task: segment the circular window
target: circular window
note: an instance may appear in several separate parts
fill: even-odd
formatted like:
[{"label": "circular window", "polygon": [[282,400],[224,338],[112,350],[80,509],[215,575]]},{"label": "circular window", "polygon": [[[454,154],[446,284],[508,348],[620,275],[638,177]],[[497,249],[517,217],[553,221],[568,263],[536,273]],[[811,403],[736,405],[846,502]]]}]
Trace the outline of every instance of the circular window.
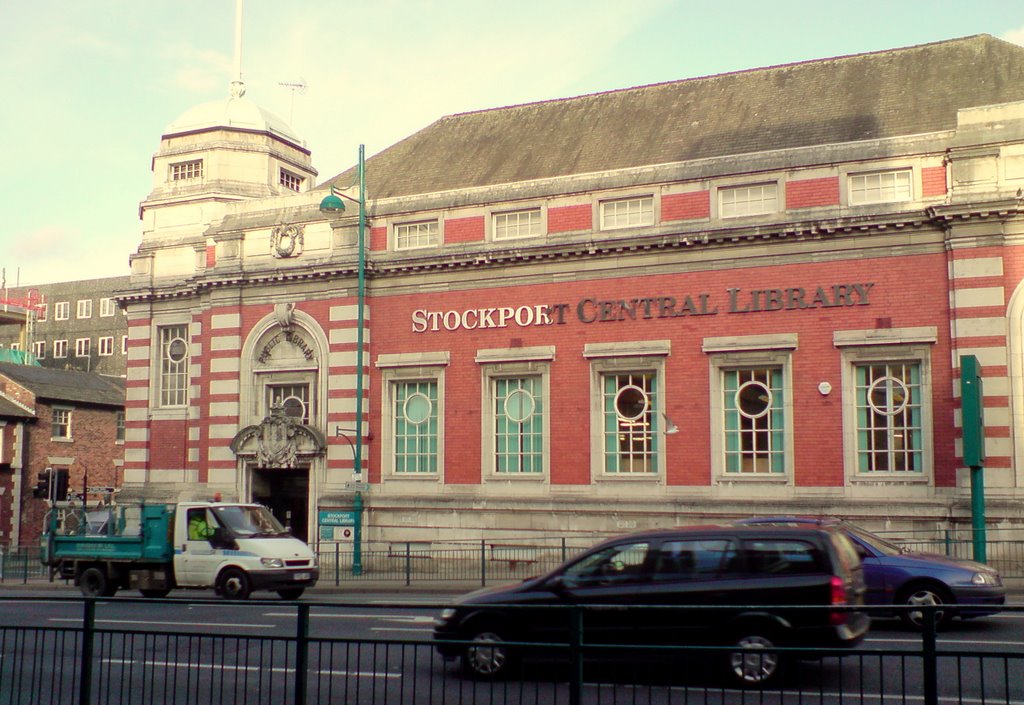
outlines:
[{"label": "circular window", "polygon": [[649,401],[647,395],[642,388],[633,385],[628,385],[619,389],[615,397],[615,408],[618,415],[625,420],[638,420],[646,413],[649,407]]},{"label": "circular window", "polygon": [[505,399],[504,404],[504,414],[512,421],[518,423],[522,423],[526,421],[534,414],[536,407],[536,402],[534,398],[528,391],[521,389],[513,390]]},{"label": "circular window", "polygon": [[403,407],[403,413],[407,421],[415,425],[419,425],[426,421],[430,417],[432,409],[432,403],[430,399],[422,393],[418,392],[409,396],[405,401]]},{"label": "circular window", "polygon": [[885,377],[874,381],[869,388],[867,396],[869,404],[873,411],[883,415],[892,416],[903,412],[909,402],[910,393],[903,381],[893,377]]},{"label": "circular window", "polygon": [[293,396],[289,396],[281,403],[286,416],[299,419],[304,418],[305,414],[305,405],[303,401],[297,397]]},{"label": "circular window", "polygon": [[742,384],[735,394],[735,404],[741,415],[748,418],[759,418],[767,414],[771,407],[772,399],[772,393],[762,382],[750,381]]},{"label": "circular window", "polygon": [[168,360],[174,363],[179,363],[185,360],[187,353],[187,344],[185,340],[179,337],[171,340],[167,345],[166,354]]}]

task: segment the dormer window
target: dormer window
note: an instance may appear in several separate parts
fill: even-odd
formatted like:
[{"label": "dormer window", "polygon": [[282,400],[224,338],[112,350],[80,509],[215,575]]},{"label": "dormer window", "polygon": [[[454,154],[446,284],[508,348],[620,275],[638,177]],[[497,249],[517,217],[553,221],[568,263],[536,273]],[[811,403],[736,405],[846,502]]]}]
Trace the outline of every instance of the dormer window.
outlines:
[{"label": "dormer window", "polygon": [[203,159],[170,164],[170,180],[174,182],[180,181],[201,179],[203,176]]},{"label": "dormer window", "polygon": [[291,172],[284,169],[280,169],[279,184],[288,189],[300,193],[303,182],[303,178]]}]

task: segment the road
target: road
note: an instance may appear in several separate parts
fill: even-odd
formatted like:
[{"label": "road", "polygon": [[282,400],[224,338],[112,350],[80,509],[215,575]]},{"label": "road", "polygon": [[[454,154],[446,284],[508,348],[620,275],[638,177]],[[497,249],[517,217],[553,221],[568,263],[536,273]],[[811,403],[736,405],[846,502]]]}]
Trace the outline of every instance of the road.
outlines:
[{"label": "road", "polygon": [[[166,602],[120,599],[97,603],[95,657],[100,665],[94,684],[103,703],[274,703],[291,701],[296,661],[292,640],[299,632],[296,602],[225,604],[202,593],[178,593]],[[569,702],[568,670],[565,666],[529,665],[514,680],[493,685],[462,679],[456,664],[442,661],[429,645],[433,616],[445,602],[445,596],[412,594],[344,595],[313,592],[300,601],[309,612],[309,663],[308,702],[414,703]],[[863,703],[916,702],[923,696],[921,659],[909,655],[921,649],[921,636],[892,620],[877,620],[864,646],[871,654],[799,662],[790,672],[781,688],[763,696],[761,702],[840,703],[854,698]],[[71,695],[29,697],[24,687],[15,690],[11,678],[34,684],[67,681],[74,668],[69,641],[56,636],[81,625],[84,608],[73,592],[6,590],[0,592],[0,627],[41,627],[45,630],[15,643],[14,630],[0,629],[0,702],[52,705],[77,702]],[[1024,611],[954,624],[938,635],[939,702],[1024,704]],[[583,702],[620,703],[721,703],[746,700],[751,695],[725,689],[709,673],[707,661],[677,656],[637,664],[616,659],[584,668]]]}]

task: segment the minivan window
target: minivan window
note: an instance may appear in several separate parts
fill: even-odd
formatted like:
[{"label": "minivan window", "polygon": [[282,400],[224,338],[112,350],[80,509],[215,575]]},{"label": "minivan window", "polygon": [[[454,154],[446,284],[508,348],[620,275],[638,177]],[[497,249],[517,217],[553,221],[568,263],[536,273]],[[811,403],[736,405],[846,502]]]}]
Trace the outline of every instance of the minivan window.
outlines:
[{"label": "minivan window", "polygon": [[861,560],[856,548],[853,543],[847,536],[840,532],[834,532],[830,536],[843,569],[846,576],[852,573],[859,565]]},{"label": "minivan window", "polygon": [[781,575],[793,575],[810,574],[823,572],[820,567],[822,563],[819,549],[810,542],[779,539],[762,539],[758,540],[743,541],[747,559],[748,572]]},{"label": "minivan window", "polygon": [[723,572],[723,565],[732,565],[736,552],[735,543],[725,539],[706,539],[704,540],[676,540],[663,542],[658,552],[653,571],[652,579],[656,581],[680,581],[713,579]]},{"label": "minivan window", "polygon": [[634,581],[640,579],[650,546],[647,542],[635,542],[610,546],[589,555],[567,568],[563,575],[567,584],[580,585],[610,584]]}]

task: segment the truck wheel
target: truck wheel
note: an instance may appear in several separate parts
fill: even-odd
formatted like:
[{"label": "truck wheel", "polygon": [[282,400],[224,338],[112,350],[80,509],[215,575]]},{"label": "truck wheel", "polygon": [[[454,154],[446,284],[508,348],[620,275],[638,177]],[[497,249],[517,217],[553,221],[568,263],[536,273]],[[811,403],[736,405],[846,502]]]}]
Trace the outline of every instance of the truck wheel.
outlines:
[{"label": "truck wheel", "polygon": [[277,591],[281,599],[290,600],[298,599],[304,592],[305,588],[287,588],[285,589],[281,589]]},{"label": "truck wheel", "polygon": [[95,567],[91,567],[83,571],[79,579],[79,586],[83,595],[87,597],[107,597],[112,596],[116,593],[117,587],[110,582],[105,574],[100,568]]},{"label": "truck wheel", "polygon": [[217,590],[220,595],[227,599],[245,600],[249,597],[251,590],[248,577],[242,570],[235,568],[228,568],[222,572],[217,584]]}]

